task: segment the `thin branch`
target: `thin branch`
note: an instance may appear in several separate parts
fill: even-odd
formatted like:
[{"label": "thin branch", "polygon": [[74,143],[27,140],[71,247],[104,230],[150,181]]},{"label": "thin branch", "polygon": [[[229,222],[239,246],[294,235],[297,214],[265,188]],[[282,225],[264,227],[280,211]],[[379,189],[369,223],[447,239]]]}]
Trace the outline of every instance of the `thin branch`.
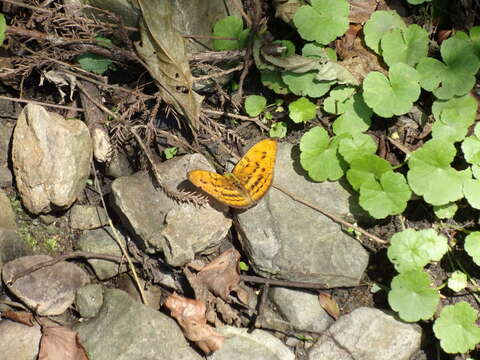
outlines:
[{"label": "thin branch", "polygon": [[0,99],[23,103],[30,103],[43,106],[48,107],[63,109],[76,111],[80,112],[84,112],[84,109],[82,108],[75,107],[71,106],[67,106],[52,104],[31,100],[23,99],[19,99],[6,96],[1,96],[0,94]]}]

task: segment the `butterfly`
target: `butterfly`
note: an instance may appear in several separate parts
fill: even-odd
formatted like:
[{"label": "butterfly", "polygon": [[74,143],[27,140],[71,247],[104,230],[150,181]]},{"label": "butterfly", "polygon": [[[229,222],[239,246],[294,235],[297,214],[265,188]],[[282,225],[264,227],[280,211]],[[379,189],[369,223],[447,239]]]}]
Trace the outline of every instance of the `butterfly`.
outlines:
[{"label": "butterfly", "polygon": [[276,158],[277,146],[277,141],[270,139],[265,139],[252,146],[236,165],[231,173],[226,173],[223,175],[208,171],[202,170],[193,170],[188,173],[188,179],[195,185],[219,201],[232,207],[241,208],[247,208],[257,203],[268,191],[273,181],[273,172]]}]

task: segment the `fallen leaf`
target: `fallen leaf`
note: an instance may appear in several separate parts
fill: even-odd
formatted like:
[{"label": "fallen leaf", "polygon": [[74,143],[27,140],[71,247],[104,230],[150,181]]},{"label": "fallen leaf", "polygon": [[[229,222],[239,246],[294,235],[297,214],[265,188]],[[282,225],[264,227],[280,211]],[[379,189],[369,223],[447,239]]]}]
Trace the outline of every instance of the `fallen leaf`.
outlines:
[{"label": "fallen leaf", "polygon": [[38,357],[38,360],[89,360],[87,353],[81,344],[77,332],[65,327],[59,326],[42,326],[42,337],[40,343],[40,349]]},{"label": "fallen leaf", "polygon": [[207,324],[205,314],[206,310],[206,306],[204,302],[199,300],[189,299],[181,296],[174,292],[174,293],[167,298],[165,305],[171,312],[171,314],[177,321],[182,328],[186,338],[196,343],[204,353],[208,354],[217,350],[223,345],[224,337]]},{"label": "fallen leaf", "polygon": [[206,285],[209,291],[220,297],[225,301],[228,302],[228,298],[231,291],[240,282],[240,277],[238,267],[238,262],[240,258],[239,252],[235,248],[231,248],[225,251],[201,270],[197,275],[198,280]]},{"label": "fallen leaf", "polygon": [[16,311],[9,310],[2,312],[2,317],[7,318],[11,320],[28,326],[31,327],[34,325],[32,321],[33,317],[32,313],[31,312],[23,311]]},{"label": "fallen leaf", "polygon": [[319,302],[323,309],[331,316],[337,321],[340,316],[340,310],[338,304],[335,300],[330,294],[321,292],[319,295]]},{"label": "fallen leaf", "polygon": [[357,23],[362,24],[368,20],[373,12],[377,9],[377,0],[349,0],[350,6],[349,19],[350,23]]}]

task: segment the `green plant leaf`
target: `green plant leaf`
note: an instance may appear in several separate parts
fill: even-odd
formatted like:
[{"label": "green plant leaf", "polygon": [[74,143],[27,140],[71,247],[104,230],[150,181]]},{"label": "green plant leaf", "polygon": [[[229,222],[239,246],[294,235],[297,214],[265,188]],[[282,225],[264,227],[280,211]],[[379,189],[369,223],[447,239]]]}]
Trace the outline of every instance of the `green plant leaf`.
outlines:
[{"label": "green plant leaf", "polygon": [[343,86],[338,86],[331,90],[328,97],[324,100],[323,105],[324,110],[329,113],[339,115],[344,113],[351,108],[352,104],[353,97],[356,92],[356,88],[351,86]]},{"label": "green plant leaf", "polygon": [[109,47],[113,45],[113,43],[111,39],[104,37],[100,36],[96,36],[95,39],[99,45],[103,46],[108,48]]},{"label": "green plant leaf", "polygon": [[79,64],[84,70],[98,74],[104,74],[109,68],[113,63],[113,61],[100,55],[89,53],[85,53],[78,56],[76,60]]},{"label": "green plant leaf", "polygon": [[289,90],[294,94],[300,96],[309,96],[313,98],[317,98],[322,96],[326,94],[329,90],[333,82],[329,81],[322,81],[316,80],[317,71],[313,71],[301,73],[286,71],[281,74],[281,78],[285,84],[287,84]]},{"label": "green plant leaf", "polygon": [[440,344],[443,350],[447,353],[464,353],[474,349],[476,345],[480,342],[480,329],[476,324],[478,313],[471,305],[463,301],[452,305],[448,305],[443,308],[438,319],[434,322],[433,329],[436,337],[440,340]]},{"label": "green plant leaf", "polygon": [[453,218],[458,209],[458,205],[454,202],[443,205],[433,206],[433,209],[436,216],[440,219],[449,219]]},{"label": "green plant leaf", "polygon": [[349,23],[348,17],[349,7],[347,0],[312,0],[310,5],[301,6],[294,15],[293,22],[299,33],[302,38],[309,41],[315,41],[321,44],[328,44],[336,38],[342,35],[347,31]]},{"label": "green plant leaf", "polygon": [[269,136],[273,138],[282,138],[286,136],[287,131],[287,127],[285,123],[283,122],[277,122],[272,125],[269,131]]},{"label": "green plant leaf", "polygon": [[429,39],[426,30],[415,24],[414,24],[404,28],[395,28],[386,33],[381,39],[381,47],[383,59],[387,65],[391,66],[395,63],[400,62],[405,63],[411,66],[415,66],[421,59],[427,56],[428,52]]},{"label": "green plant leaf", "polygon": [[480,164],[480,124],[476,124],[473,135],[468,137],[462,142],[461,146],[465,159],[468,163],[477,165]]},{"label": "green plant leaf", "polygon": [[386,118],[407,113],[413,107],[413,102],[417,100],[420,94],[420,87],[418,83],[419,76],[416,70],[408,65],[401,63],[396,63],[390,67],[388,78],[379,72],[370,72],[364,80],[363,85],[364,92],[363,94],[366,104],[378,115]]},{"label": "green plant leaf", "polygon": [[470,205],[474,208],[476,209],[480,209],[480,180],[476,179],[469,179],[464,182],[464,189],[463,189],[465,197]]},{"label": "green plant leaf", "polygon": [[318,127],[314,127],[303,135],[300,142],[300,162],[303,168],[307,171],[310,178],[315,181],[336,180],[342,176],[347,165],[343,159],[339,156],[337,151],[340,138],[337,137],[330,139],[325,129]]},{"label": "green plant leaf", "polygon": [[474,178],[479,179],[480,179],[480,166],[475,164],[474,163],[471,167],[472,175],[473,173]]},{"label": "green plant leaf", "polygon": [[341,140],[339,146],[338,151],[347,162],[350,163],[356,158],[365,155],[374,155],[377,149],[377,145],[370,135],[360,133],[356,133],[350,136],[352,137],[347,137]]},{"label": "green plant leaf", "polygon": [[393,11],[385,11],[376,11],[372,14],[370,18],[365,24],[363,29],[365,36],[365,41],[368,47],[378,54],[380,54],[380,43],[381,39],[386,33],[392,29],[399,28],[406,28],[406,26],[402,19],[397,12]]},{"label": "green plant leaf", "polygon": [[452,273],[449,278],[447,284],[449,288],[455,292],[459,292],[463,290],[467,287],[468,283],[467,275],[466,274],[462,272],[457,270]]},{"label": "green plant leaf", "polygon": [[168,147],[163,150],[164,155],[167,160],[172,158],[177,154],[178,150],[178,148],[176,147]]},{"label": "green plant leaf", "polygon": [[475,26],[470,29],[469,33],[472,44],[475,50],[476,55],[480,58],[480,26]]},{"label": "green plant leaf", "polygon": [[257,95],[250,95],[246,97],[244,106],[246,111],[249,116],[254,117],[258,116],[259,115],[264,111],[267,101],[265,97]]},{"label": "green plant leaf", "polygon": [[213,36],[218,37],[236,38],[236,40],[229,40],[213,39],[213,46],[216,51],[222,50],[233,50],[245,47],[248,37],[249,33],[249,29],[243,29],[243,22],[241,18],[237,16],[228,16],[217,21],[214,26],[213,32]]},{"label": "green plant leaf", "polygon": [[472,177],[470,169],[459,171],[453,169],[450,165],[456,154],[456,150],[452,143],[440,140],[429,140],[422,147],[411,153],[408,162],[410,170],[407,175],[408,181],[412,190],[417,194],[423,196],[426,202],[433,205],[443,205],[458,200],[463,197],[463,183]]},{"label": "green plant leaf", "polygon": [[438,305],[440,299],[438,291],[429,286],[431,281],[430,277],[424,272],[420,270],[411,270],[394,277],[391,283],[391,289],[388,295],[388,301],[392,309],[398,312],[401,319],[408,322],[414,322],[431,318],[434,314]]},{"label": "green plant leaf", "polygon": [[362,183],[360,190],[359,204],[373,217],[377,219],[382,219],[390,215],[402,213],[405,209],[412,193],[403,175],[392,171],[384,173],[380,178],[380,181],[373,179],[368,180]]},{"label": "green plant leaf", "polygon": [[478,232],[473,232],[466,236],[465,241],[464,248],[466,252],[470,255],[475,263],[476,264],[480,266],[480,232],[476,231]]},{"label": "green plant leaf", "polygon": [[316,106],[310,101],[306,98],[302,97],[289,104],[288,108],[289,110],[289,117],[296,123],[306,122],[312,120],[316,117]]},{"label": "green plant leaf", "polygon": [[383,174],[393,170],[389,162],[381,158],[376,155],[364,155],[359,157],[355,157],[350,164],[350,168],[347,172],[347,178],[349,182],[356,191],[358,191],[364,182],[375,180],[379,180]]},{"label": "green plant leaf", "polygon": [[2,45],[5,39],[6,29],[7,29],[6,20],[4,14],[0,13],[0,46]]},{"label": "green plant leaf", "polygon": [[261,73],[261,80],[262,84],[273,91],[277,94],[282,95],[289,93],[288,85],[283,81],[280,72],[274,71],[263,70]]},{"label": "green plant leaf", "polygon": [[430,91],[437,97],[441,99],[449,99],[455,96],[461,96],[466,94],[471,90],[475,83],[475,75],[480,66],[480,59],[476,56],[474,48],[469,38],[465,33],[459,32],[454,36],[442,42],[441,51],[443,62],[428,57],[421,60],[417,66],[417,69],[420,75],[420,84],[425,90]]},{"label": "green plant leaf", "polygon": [[413,5],[418,5],[423,3],[425,2],[429,2],[433,0],[407,0],[407,2]]}]

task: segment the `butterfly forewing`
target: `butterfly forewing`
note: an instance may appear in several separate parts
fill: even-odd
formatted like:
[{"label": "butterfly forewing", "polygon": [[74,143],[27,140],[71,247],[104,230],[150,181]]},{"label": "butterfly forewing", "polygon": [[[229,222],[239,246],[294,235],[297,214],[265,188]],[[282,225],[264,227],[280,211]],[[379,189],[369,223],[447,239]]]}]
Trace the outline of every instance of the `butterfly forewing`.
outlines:
[{"label": "butterfly forewing", "polygon": [[232,173],[235,177],[242,185],[246,192],[253,201],[257,201],[265,195],[272,183],[273,179],[273,170],[275,163],[277,147],[276,141],[271,139],[266,139],[256,144],[251,148],[247,152],[237,164],[233,170]]}]

